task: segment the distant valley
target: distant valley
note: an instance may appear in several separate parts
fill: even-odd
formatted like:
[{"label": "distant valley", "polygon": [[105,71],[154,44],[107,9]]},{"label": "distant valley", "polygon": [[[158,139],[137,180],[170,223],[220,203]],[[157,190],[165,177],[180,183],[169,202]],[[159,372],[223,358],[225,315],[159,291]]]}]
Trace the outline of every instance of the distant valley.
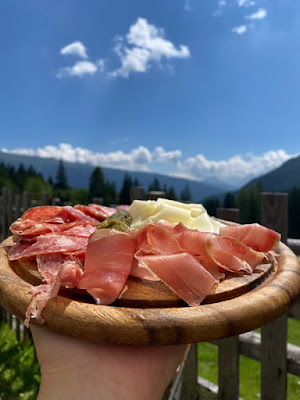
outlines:
[{"label": "distant valley", "polygon": [[[188,183],[193,201],[199,202],[208,197],[217,195],[235,189],[218,181],[212,184],[164,175],[144,172],[130,171],[101,167],[106,180],[116,185],[117,190],[121,189],[125,174],[128,173],[133,179],[137,179],[147,192],[150,183],[151,183],[156,176],[162,186],[173,187],[178,198],[182,190]],[[44,158],[29,156],[18,155],[4,152],[0,152],[0,162],[17,168],[22,163],[25,168],[28,168],[31,164],[35,170],[43,175],[46,180],[50,177],[55,178],[59,160],[51,158]],[[65,162],[64,163],[69,185],[73,188],[88,188],[90,176],[95,166],[88,164],[84,164]]]}]

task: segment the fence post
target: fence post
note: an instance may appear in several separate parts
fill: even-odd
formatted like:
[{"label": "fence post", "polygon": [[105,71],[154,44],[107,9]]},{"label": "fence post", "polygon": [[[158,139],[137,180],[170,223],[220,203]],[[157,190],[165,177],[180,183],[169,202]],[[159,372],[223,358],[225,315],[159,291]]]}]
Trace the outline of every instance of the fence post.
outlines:
[{"label": "fence post", "polygon": [[2,197],[2,202],[1,225],[1,241],[5,239],[7,236],[7,231],[8,227],[7,220],[7,203],[8,191],[6,188],[2,188],[2,194],[1,199]]},{"label": "fence post", "polygon": [[22,200],[22,209],[23,207],[22,213],[24,213],[28,208],[29,210],[30,204],[30,193],[28,191],[24,191],[23,193]]},{"label": "fence post", "polygon": [[49,196],[47,192],[42,192],[40,195],[40,205],[43,206],[47,205],[49,201]]},{"label": "fence post", "polygon": [[144,200],[145,198],[144,187],[142,186],[134,186],[130,188],[130,203],[131,203],[135,200]]},{"label": "fence post", "polygon": [[198,367],[197,348],[197,344],[192,344],[185,363],[183,381],[181,391],[180,400],[190,400],[197,399],[198,384],[197,380],[198,374]]},{"label": "fence post", "polygon": [[[271,323],[261,328],[261,400],[281,400],[286,399],[287,379],[287,313],[286,313]],[[262,225],[266,226],[280,233],[282,242],[287,243],[288,213],[288,195],[285,193],[261,193],[261,221]]]},{"label": "fence post", "polygon": [[218,400],[238,400],[239,396],[239,339],[237,335],[233,337],[226,338],[218,341]]},{"label": "fence post", "polygon": [[224,219],[222,220],[230,221],[238,223],[240,222],[240,210],[237,208],[228,208],[218,207],[216,211],[216,217],[219,219]]}]

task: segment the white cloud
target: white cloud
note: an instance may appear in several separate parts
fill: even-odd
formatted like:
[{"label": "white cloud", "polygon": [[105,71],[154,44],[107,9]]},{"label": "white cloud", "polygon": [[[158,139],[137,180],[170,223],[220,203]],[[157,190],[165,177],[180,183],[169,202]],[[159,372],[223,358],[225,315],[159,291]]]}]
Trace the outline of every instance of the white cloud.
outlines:
[{"label": "white cloud", "polygon": [[154,157],[157,162],[166,163],[170,163],[177,164],[179,161],[182,155],[182,152],[179,150],[170,151],[166,152],[163,147],[159,146],[155,148],[154,153]]},{"label": "white cloud", "polygon": [[84,46],[82,42],[78,41],[76,41],[64,47],[60,50],[60,54],[65,55],[75,55],[80,57],[86,59],[88,58],[87,51],[86,47]]},{"label": "white cloud", "polygon": [[168,59],[177,58],[187,58],[191,56],[187,46],[181,45],[177,49],[172,42],[165,39],[164,36],[164,30],[148,23],[146,19],[142,18],[138,18],[135,24],[131,25],[128,33],[125,38],[121,37],[117,37],[117,43],[115,47],[115,52],[120,57],[121,67],[110,74],[115,77],[120,76],[127,78],[132,72],[146,72],[154,62],[159,63],[164,58]]},{"label": "white cloud", "polygon": [[223,14],[223,10],[226,5],[226,1],[224,0],[219,0],[217,4],[217,9],[214,11],[213,11],[212,15],[218,17],[216,16],[221,16]]},{"label": "white cloud", "polygon": [[196,179],[205,179],[213,176],[226,181],[233,179],[243,178],[260,175],[265,173],[268,171],[277,167],[295,155],[289,155],[283,150],[272,151],[273,150],[260,155],[248,154],[243,156],[239,155],[234,156],[226,160],[216,161],[207,159],[203,154],[199,154],[184,161],[181,167],[182,172]]},{"label": "white cloud", "polygon": [[[31,149],[17,149],[10,151],[12,153],[45,158],[50,158],[61,159],[65,161],[79,163],[85,163],[107,167],[123,169],[148,171],[148,167],[152,159],[152,155],[150,151],[142,145],[134,149],[128,153],[124,153],[122,150],[106,153],[100,153],[91,151],[91,150],[80,147],[74,147],[71,145],[66,143],[62,143],[57,146],[50,145],[43,148]],[[4,149],[3,151],[8,151]]]},{"label": "white cloud", "polygon": [[250,7],[255,6],[256,2],[251,0],[237,0],[238,6],[241,7]]},{"label": "white cloud", "polygon": [[267,14],[267,10],[262,8],[259,8],[257,11],[245,17],[248,19],[253,20],[260,20],[266,18]]},{"label": "white cloud", "polygon": [[248,29],[248,26],[246,25],[239,25],[241,26],[237,26],[232,29],[232,32],[237,33],[239,35],[246,33]]},{"label": "white cloud", "polygon": [[134,171],[144,171],[161,172],[161,163],[169,164],[168,174],[174,176],[183,177],[200,181],[215,177],[228,183],[239,182],[244,182],[251,178],[261,175],[279,166],[284,162],[297,155],[288,154],[283,150],[271,150],[262,154],[256,155],[251,153],[244,155],[236,155],[228,159],[222,160],[209,160],[202,153],[182,160],[182,154],[181,150],[166,151],[163,147],[159,146],[152,151],[143,146],[140,146],[126,153],[120,150],[107,153],[103,153],[95,152],[85,148],[79,147],[75,147],[66,143],[62,143],[57,146],[47,146],[43,148],[31,149],[24,148],[11,150],[2,149],[2,151],[19,154],[49,158],[61,159],[65,161],[88,164]]},{"label": "white cloud", "polygon": [[81,77],[85,75],[92,75],[96,73],[99,67],[99,71],[101,67],[97,65],[92,62],[88,61],[77,61],[73,66],[69,67],[65,67],[60,69],[57,75],[58,79],[67,76],[76,76]]}]

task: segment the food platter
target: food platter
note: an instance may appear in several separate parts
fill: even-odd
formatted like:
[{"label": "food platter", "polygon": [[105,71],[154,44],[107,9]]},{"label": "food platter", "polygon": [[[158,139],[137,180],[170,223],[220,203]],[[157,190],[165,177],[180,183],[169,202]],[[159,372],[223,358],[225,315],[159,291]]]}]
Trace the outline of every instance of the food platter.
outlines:
[{"label": "food platter", "polygon": [[[43,325],[38,324],[33,318],[30,323],[39,325],[50,331],[94,342],[120,344],[171,344],[192,343],[218,339],[239,334],[259,327],[270,322],[283,313],[291,306],[296,299],[300,291],[300,267],[297,257],[287,246],[280,242],[276,251],[279,255],[277,269],[271,264],[260,265],[253,277],[227,277],[224,282],[220,283],[216,291],[207,297],[206,302],[198,307],[189,307],[182,304],[175,297],[170,303],[170,293],[165,293],[158,303],[153,303],[151,307],[139,298],[133,298],[127,295],[118,304],[111,306],[96,305],[75,297],[70,299],[64,292],[48,302],[42,314],[45,321]],[[8,261],[5,246],[11,244],[12,238],[8,238],[1,244],[0,253],[0,304],[11,313],[23,319],[28,305],[31,299],[29,279],[23,276],[18,269]],[[153,298],[157,300],[157,292],[161,292],[159,288],[152,287]],[[146,287],[141,282],[135,281],[132,286],[142,287]]]}]

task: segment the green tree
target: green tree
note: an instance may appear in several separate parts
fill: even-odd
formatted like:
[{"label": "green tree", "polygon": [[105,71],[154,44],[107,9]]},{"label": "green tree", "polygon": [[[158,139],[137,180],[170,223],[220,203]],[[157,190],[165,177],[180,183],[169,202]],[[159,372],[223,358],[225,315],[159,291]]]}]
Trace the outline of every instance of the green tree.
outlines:
[{"label": "green tree", "polygon": [[174,187],[172,186],[168,187],[170,188],[165,188],[164,190],[166,194],[166,198],[172,200],[177,200],[177,198]]},{"label": "green tree", "polygon": [[288,236],[292,238],[300,238],[300,206],[299,208],[300,202],[300,188],[294,188],[289,192],[288,203],[288,212],[289,220],[288,224],[289,230]]},{"label": "green tree", "polygon": [[217,209],[220,205],[219,199],[216,197],[208,197],[210,198],[206,198],[203,202],[203,205],[205,208],[207,212],[210,216],[216,216],[216,211]]},{"label": "green tree", "polygon": [[103,173],[100,167],[98,165],[93,171],[90,177],[89,184],[90,198],[96,197],[100,197],[104,199],[105,197],[105,182]]},{"label": "green tree", "polygon": [[28,191],[33,199],[39,199],[42,192],[47,192],[50,196],[52,193],[52,187],[44,180],[42,176],[38,175],[39,176],[32,177],[28,177],[25,182],[24,185],[24,190]]},{"label": "green tree", "polygon": [[224,198],[223,207],[228,208],[234,208],[235,206],[235,197],[232,192],[227,192]]},{"label": "green tree", "polygon": [[58,166],[58,168],[56,174],[55,186],[56,188],[61,190],[65,190],[69,188],[68,184],[67,177],[64,164],[62,160],[60,160]]},{"label": "green tree", "polygon": [[130,190],[133,185],[132,179],[130,175],[126,173],[125,174],[122,186],[120,193],[120,203],[123,204],[130,204]]},{"label": "green tree", "polygon": [[182,201],[186,201],[187,202],[192,200],[192,197],[189,184],[187,183],[186,183],[180,194],[180,198]]},{"label": "green tree", "polygon": [[161,191],[162,189],[161,185],[157,177],[154,177],[153,181],[150,183],[149,187],[149,191]]},{"label": "green tree", "polygon": [[244,188],[240,189],[237,195],[236,202],[238,209],[239,207],[240,213],[240,219],[241,223],[248,223],[249,221],[249,205],[248,192],[247,188]]}]

